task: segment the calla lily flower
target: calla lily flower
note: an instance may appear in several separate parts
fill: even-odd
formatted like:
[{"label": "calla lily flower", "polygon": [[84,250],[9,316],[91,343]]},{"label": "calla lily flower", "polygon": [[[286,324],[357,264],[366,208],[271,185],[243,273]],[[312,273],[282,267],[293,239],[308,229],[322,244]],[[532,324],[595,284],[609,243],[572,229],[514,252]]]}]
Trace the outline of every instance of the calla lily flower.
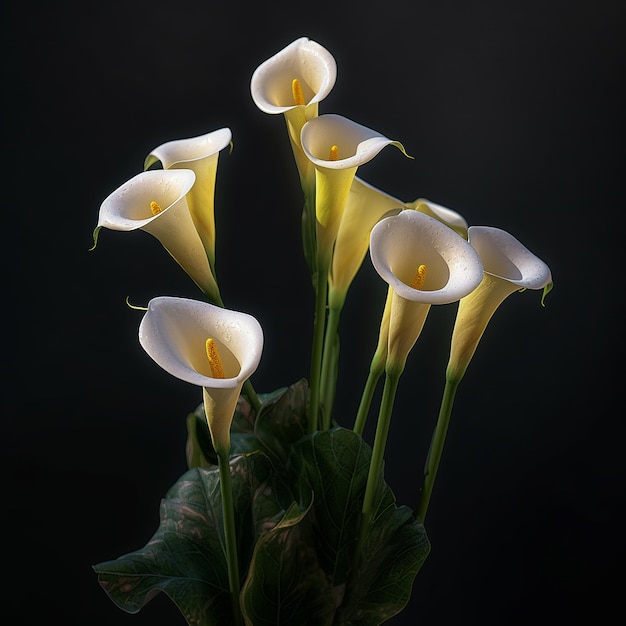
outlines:
[{"label": "calla lily flower", "polygon": [[[304,189],[311,190],[314,183],[314,173],[310,163],[303,154],[300,139],[301,129],[306,122],[318,115],[319,102],[326,98],[334,86],[337,72],[336,61],[329,51],[318,43],[305,37],[300,37],[257,67],[252,76],[250,84],[252,99],[261,111],[271,114],[283,114],[286,120],[291,144]],[[295,88],[293,84],[295,78],[299,87]]]},{"label": "calla lily flower", "polygon": [[202,241],[212,269],[214,270],[215,258],[215,230],[214,205],[215,187],[219,152],[231,143],[232,135],[230,128],[224,128],[199,136],[191,138],[171,141],[154,148],[145,159],[144,168],[146,170],[155,163],[160,161],[164,169],[189,169],[195,172],[196,180],[187,197],[189,207],[194,224]]},{"label": "calla lily flower", "polygon": [[544,290],[544,296],[552,287],[552,278],[550,268],[509,233],[498,228],[483,226],[471,226],[468,231],[469,242],[476,249],[482,260],[484,271],[484,275],[480,284],[474,291],[460,300],[452,337],[450,356],[446,375],[449,380],[456,382],[461,380],[472,358],[489,321],[502,302],[514,292],[526,289]]},{"label": "calla lily flower", "polygon": [[180,169],[176,170],[149,170],[136,175],[113,192],[101,204],[98,223],[93,237],[96,243],[99,230],[103,228],[120,231],[130,231],[141,229],[155,237],[200,288],[214,302],[221,302],[219,291],[202,242],[193,222],[187,200],[187,196],[196,181],[196,176],[192,170]]},{"label": "calla lily flower", "polygon": [[423,198],[419,198],[416,200],[405,204],[406,209],[413,209],[435,218],[451,228],[466,240],[468,237],[468,224],[464,217],[456,211]]},{"label": "calla lily flower", "polygon": [[403,209],[416,210],[432,217],[445,224],[467,240],[468,223],[458,212],[428,200],[420,198],[412,202],[405,202],[369,184],[356,175],[350,189],[340,224],[333,252],[332,270],[329,279],[329,306],[341,307],[348,289],[362,263],[368,249],[371,230],[376,223],[385,217],[396,215]]},{"label": "calla lily flower", "polygon": [[380,190],[355,176],[349,191],[344,211],[341,219],[333,252],[332,266],[329,276],[329,308],[342,308],[348,290],[365,257],[369,247],[371,231],[375,224],[385,217],[396,215],[404,208],[404,202]]},{"label": "calla lily flower", "polygon": [[418,211],[404,210],[396,216],[384,218],[372,230],[370,241],[370,255],[375,269],[393,291],[389,316],[388,352],[386,369],[399,375],[403,371],[407,356],[420,334],[431,304],[448,304],[459,300],[474,290],[482,280],[483,266],[479,255],[471,245],[445,224]]},{"label": "calla lily flower", "polygon": [[335,114],[326,114],[311,120],[303,126],[301,136],[302,147],[307,157],[315,166],[316,174],[316,208],[318,249],[323,256],[329,256],[336,239],[339,227],[352,183],[358,167],[370,161],[386,146],[392,145],[398,148],[407,156],[403,145],[349,119]]},{"label": "calla lily flower", "polygon": [[[228,310],[212,304],[183,298],[163,296],[150,300],[147,310],[139,326],[139,342],[151,358],[168,373],[184,381],[203,388],[204,405],[210,432],[216,451],[228,454],[230,447],[230,428],[236,406],[243,384],[256,370],[259,364],[263,347],[263,331],[257,320],[249,314]],[[206,353],[206,342],[209,337],[213,340],[219,354],[223,371],[223,378],[215,377]]]}]

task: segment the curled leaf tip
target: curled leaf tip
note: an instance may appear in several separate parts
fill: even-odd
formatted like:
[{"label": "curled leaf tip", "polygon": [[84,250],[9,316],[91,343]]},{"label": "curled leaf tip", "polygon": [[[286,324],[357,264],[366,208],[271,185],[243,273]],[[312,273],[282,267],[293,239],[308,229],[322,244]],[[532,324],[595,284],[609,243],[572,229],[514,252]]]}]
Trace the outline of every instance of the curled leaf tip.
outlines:
[{"label": "curled leaf tip", "polygon": [[233,151],[234,147],[234,144],[232,140],[229,143],[229,155],[231,155]]},{"label": "curled leaf tip", "polygon": [[413,159],[416,158],[407,153],[406,149],[404,148],[403,144],[397,141],[393,141],[392,144],[393,145],[399,149],[407,158]]},{"label": "curled leaf tip", "polygon": [[131,304],[129,300],[129,296],[125,297],[125,301],[128,307],[134,310],[148,311],[148,307],[144,307]]},{"label": "curled leaf tip", "polygon": [[101,226],[98,226],[94,229],[93,234],[93,244],[89,249],[88,251],[92,251],[96,248],[97,244],[98,237]]},{"label": "curled leaf tip", "polygon": [[552,289],[554,285],[552,281],[546,285],[543,289],[543,292],[541,300],[541,306],[545,308],[545,299],[548,294]]}]

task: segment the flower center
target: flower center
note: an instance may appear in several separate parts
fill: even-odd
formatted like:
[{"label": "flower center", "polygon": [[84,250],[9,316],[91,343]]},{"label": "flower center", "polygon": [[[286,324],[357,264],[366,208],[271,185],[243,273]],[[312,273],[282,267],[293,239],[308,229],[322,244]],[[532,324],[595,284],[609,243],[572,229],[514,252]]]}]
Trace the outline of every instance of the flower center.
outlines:
[{"label": "flower center", "polygon": [[338,149],[337,145],[332,145],[329,152],[329,161],[337,161],[338,159]]},{"label": "flower center", "polygon": [[425,264],[420,264],[416,270],[415,275],[411,283],[410,282],[410,287],[417,290],[422,290],[425,282],[426,274],[427,269]]},{"label": "flower center", "polygon": [[216,344],[212,338],[208,338],[206,341],[206,352],[210,367],[212,377],[218,379],[224,379],[225,377],[221,359]]},{"label": "flower center", "polygon": [[151,201],[150,204],[150,209],[153,216],[155,216],[162,212],[163,210],[156,201]]},{"label": "flower center", "polygon": [[294,78],[292,81],[292,93],[295,106],[296,105],[303,105],[305,104],[303,92],[301,85],[298,79]]}]

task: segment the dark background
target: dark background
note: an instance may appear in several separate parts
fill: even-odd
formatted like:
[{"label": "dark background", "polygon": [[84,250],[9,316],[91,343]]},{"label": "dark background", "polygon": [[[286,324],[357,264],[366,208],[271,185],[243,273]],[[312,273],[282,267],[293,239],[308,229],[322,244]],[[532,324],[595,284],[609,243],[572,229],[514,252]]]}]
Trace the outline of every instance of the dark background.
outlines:
[{"label": "dark background", "polygon": [[[417,578],[410,606],[391,624],[494,625],[550,621],[608,623],[623,590],[624,419],[621,404],[623,288],[624,3],[567,1],[483,2],[286,3],[113,1],[90,4],[62,0],[55,3],[10,3],[4,7],[4,271],[9,289],[5,300],[5,341],[10,349],[3,388],[2,440],[5,577],[1,614],[12,624],[184,624],[175,606],[162,594],[133,617],[118,610],[99,587],[90,566],[142,547],[157,528],[159,499],[184,470],[185,415],[202,400],[198,389],[165,375],[140,348],[136,336],[141,314],[126,307],[125,298],[141,306],[157,294],[201,298],[193,284],[149,234],[102,231],[96,251],[88,252],[102,199],[141,170],[147,152],[164,141],[198,135],[226,126],[233,131],[234,152],[220,155],[216,192],[217,274],[226,305],[256,315],[266,332],[263,358],[252,382],[258,391],[270,391],[308,376],[313,300],[300,245],[301,194],[282,116],[262,114],[251,100],[248,81],[257,65],[303,35],[324,45],[337,58],[337,83],[319,111],[340,113],[403,143],[414,161],[388,147],[358,172],[365,180],[406,201],[424,197],[462,212],[470,224],[495,225],[512,233],[551,267],[556,286],[542,309],[538,291],[511,295],[494,317],[460,388],[427,524],[433,550]],[[433,307],[401,381],[388,446],[387,478],[401,504],[412,505],[440,399],[454,307]],[[385,289],[366,258],[344,310],[337,419],[351,426],[374,347]]]}]

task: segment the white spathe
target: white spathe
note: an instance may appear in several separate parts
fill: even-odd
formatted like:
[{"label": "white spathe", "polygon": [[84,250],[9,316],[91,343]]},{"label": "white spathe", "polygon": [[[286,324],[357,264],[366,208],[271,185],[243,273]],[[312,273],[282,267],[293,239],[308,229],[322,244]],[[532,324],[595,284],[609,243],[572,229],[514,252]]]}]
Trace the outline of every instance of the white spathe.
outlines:
[{"label": "white spathe", "polygon": [[332,266],[329,278],[329,307],[342,307],[347,292],[364,259],[369,247],[371,229],[384,217],[397,214],[405,207],[403,202],[355,176],[350,189],[340,223],[333,252]]},{"label": "white spathe", "polygon": [[511,234],[499,228],[484,226],[471,226],[468,231],[469,242],[478,252],[482,260],[485,272],[499,278],[506,280],[515,288],[542,289],[552,281],[551,271],[547,265]]},{"label": "white spathe", "polygon": [[330,52],[318,43],[306,37],[300,37],[258,66],[252,75],[250,87],[253,100],[259,109],[268,114],[279,114],[295,107],[292,92],[292,80],[297,79],[300,83],[304,96],[305,106],[316,104],[326,98],[335,84],[337,71],[336,62]]},{"label": "white spathe", "polygon": [[[104,228],[120,231],[142,230],[154,236],[201,289],[205,293],[211,296],[217,295],[217,286],[202,242],[193,222],[187,200],[187,196],[196,181],[196,174],[187,168],[176,170],[152,170],[139,173],[110,194],[103,202],[100,208],[97,229]],[[162,209],[160,213],[153,215],[150,206],[153,201]]]},{"label": "white spathe", "polygon": [[[480,257],[474,248],[453,230],[438,220],[418,211],[406,210],[395,216],[382,219],[372,230],[370,241],[370,251],[373,265],[382,278],[402,297],[411,301],[432,304],[447,304],[457,301],[475,289],[482,279],[483,267]],[[425,285],[420,290],[409,287],[419,265],[426,265],[427,269]]]},{"label": "white spathe", "polygon": [[[300,37],[259,65],[253,73],[250,84],[252,98],[257,107],[262,111],[269,114],[283,114],[286,122],[289,138],[305,195],[312,197],[314,193],[315,173],[311,163],[303,154],[300,137],[302,128],[308,120],[317,117],[319,110],[319,103],[326,98],[335,84],[337,71],[335,58],[320,44],[306,37]],[[294,80],[298,81],[302,90],[304,104],[297,104],[295,100],[292,85]]]},{"label": "white spathe", "polygon": [[418,198],[416,201],[405,204],[406,208],[413,209],[419,211],[437,219],[447,225],[464,238],[467,239],[468,223],[464,217],[459,212],[424,198]]},{"label": "white spathe", "polygon": [[[482,263],[478,254],[468,242],[450,228],[436,219],[418,211],[404,210],[396,216],[384,218],[373,227],[370,239],[370,255],[375,269],[388,284],[391,292],[391,302],[385,313],[388,317],[388,347],[386,371],[398,375],[402,372],[408,355],[420,335],[431,305],[436,304],[448,304],[459,300],[477,287],[483,275]],[[419,289],[411,287],[417,268],[422,265],[426,267],[425,282]]]},{"label": "white spathe", "polygon": [[[226,309],[209,303],[178,297],[161,296],[151,300],[139,327],[139,342],[151,358],[169,374],[186,382],[202,387],[209,429],[215,445],[225,450],[230,444],[230,427],[242,386],[258,367],[261,358],[264,338],[262,329],[258,321],[251,315]],[[207,338],[212,338],[218,350],[224,371],[224,378],[213,378],[206,352],[206,342]]]},{"label": "white spathe", "polygon": [[214,208],[215,190],[219,153],[231,143],[232,133],[229,128],[223,128],[195,137],[170,141],[154,148],[145,159],[144,170],[160,160],[164,169],[189,169],[195,172],[196,180],[188,195],[188,200],[192,218],[210,261],[211,267],[215,265],[215,227]]},{"label": "white spathe", "polygon": [[[315,168],[316,178],[316,210],[318,251],[329,258],[335,242],[351,186],[359,166],[371,161],[385,146],[394,145],[406,155],[404,148],[400,142],[388,138],[373,130],[340,115],[326,114],[310,120],[303,126],[301,134],[302,149]],[[337,159],[331,159],[331,150],[335,145],[337,149]]]},{"label": "white spathe", "polygon": [[458,382],[462,379],[489,322],[495,312],[504,300],[514,292],[525,289],[548,290],[552,287],[552,276],[549,267],[511,234],[498,228],[485,226],[471,226],[468,231],[469,243],[479,252],[484,268],[484,275],[480,284],[475,290],[460,300],[452,335],[450,353],[446,374],[448,380]]},{"label": "white spathe", "polygon": [[[337,170],[357,167],[369,161],[385,147],[392,144],[404,151],[402,145],[397,141],[390,139],[376,131],[338,114],[325,114],[309,121],[302,129],[301,138],[303,149],[307,157],[317,166]],[[338,147],[338,160],[329,160],[330,147],[334,145]]]}]

